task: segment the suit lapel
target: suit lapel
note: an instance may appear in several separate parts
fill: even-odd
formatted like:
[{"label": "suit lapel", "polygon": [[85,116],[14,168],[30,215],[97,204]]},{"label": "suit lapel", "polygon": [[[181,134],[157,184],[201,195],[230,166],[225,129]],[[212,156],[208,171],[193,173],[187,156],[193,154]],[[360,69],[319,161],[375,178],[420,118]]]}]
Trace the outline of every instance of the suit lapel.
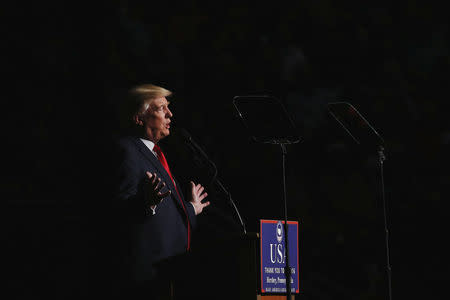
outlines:
[{"label": "suit lapel", "polygon": [[[166,184],[167,187],[171,190],[171,194],[172,194],[178,206],[184,211],[182,207],[182,205],[178,199],[178,197],[176,189],[169,175],[165,169],[160,162],[150,150],[139,138],[133,138],[133,140],[139,150],[150,162],[158,171],[162,176],[162,178]],[[182,197],[181,192],[180,190],[180,197]]]}]

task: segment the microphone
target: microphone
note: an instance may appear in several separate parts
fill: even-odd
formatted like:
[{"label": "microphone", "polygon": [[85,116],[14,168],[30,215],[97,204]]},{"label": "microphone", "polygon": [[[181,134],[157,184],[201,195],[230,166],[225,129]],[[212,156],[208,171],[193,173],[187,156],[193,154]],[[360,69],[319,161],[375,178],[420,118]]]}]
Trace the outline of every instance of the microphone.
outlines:
[{"label": "microphone", "polygon": [[211,180],[211,183],[215,181],[218,173],[217,168],[215,164],[212,160],[210,160],[206,153],[203,150],[193,139],[191,135],[188,133],[186,129],[180,127],[179,131],[181,135],[184,139],[185,141],[196,149],[198,153],[200,153],[203,158],[208,161],[208,162],[212,167],[214,171],[214,174]]},{"label": "microphone", "polygon": [[231,195],[221,182],[217,177],[217,172],[218,174],[217,168],[214,162],[211,160],[209,158],[200,146],[193,140],[192,136],[188,133],[186,129],[180,127],[179,132],[186,142],[198,151],[205,160],[207,160],[214,170],[214,174],[211,180],[211,184],[215,182],[219,187],[228,197],[230,203],[235,211],[243,229],[244,234],[246,234],[246,229],[244,221],[243,221],[238,209],[231,196]]}]

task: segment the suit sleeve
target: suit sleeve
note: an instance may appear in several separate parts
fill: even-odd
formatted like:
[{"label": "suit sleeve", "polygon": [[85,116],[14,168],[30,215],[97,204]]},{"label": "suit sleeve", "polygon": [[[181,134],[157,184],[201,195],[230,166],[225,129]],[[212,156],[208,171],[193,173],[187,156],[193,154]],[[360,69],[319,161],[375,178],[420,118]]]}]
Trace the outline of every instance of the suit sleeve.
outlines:
[{"label": "suit sleeve", "polygon": [[188,215],[192,229],[194,229],[195,230],[197,226],[197,219],[195,214],[195,210],[192,204],[188,202],[186,202],[186,207],[188,214]]},{"label": "suit sleeve", "polygon": [[114,186],[114,198],[113,200],[116,210],[122,214],[124,213],[134,217],[138,216],[145,217],[144,197],[143,186],[145,177],[140,170],[139,165],[134,155],[133,155],[125,148],[118,146],[115,161],[116,162]]}]

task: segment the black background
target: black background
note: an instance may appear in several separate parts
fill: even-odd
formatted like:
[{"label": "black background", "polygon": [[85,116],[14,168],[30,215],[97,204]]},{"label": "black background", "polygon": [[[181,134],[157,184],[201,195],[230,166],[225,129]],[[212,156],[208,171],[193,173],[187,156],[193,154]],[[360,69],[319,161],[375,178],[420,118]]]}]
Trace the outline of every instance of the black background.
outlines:
[{"label": "black background", "polygon": [[[281,157],[279,146],[255,144],[245,131],[233,108],[232,100],[235,95],[271,94],[285,104],[302,138],[301,142],[287,147],[287,191],[289,219],[300,221],[300,299],[386,299],[385,246],[380,181],[376,149],[361,149],[351,140],[326,111],[326,104],[340,99],[352,103],[386,141],[385,187],[390,235],[393,299],[416,299],[445,297],[437,292],[445,283],[444,255],[446,202],[445,192],[449,182],[448,157],[450,134],[447,118],[449,63],[448,17],[444,8],[425,1],[356,3],[325,1],[307,1],[290,4],[203,3],[199,1],[162,3],[111,1],[104,5],[62,3],[13,4],[4,9],[2,72],[7,79],[3,94],[3,160],[2,201],[5,206],[7,284],[17,298],[84,298],[88,291],[91,246],[88,240],[91,229],[86,217],[104,193],[96,183],[104,178],[103,159],[108,156],[105,141],[119,129],[114,108],[123,90],[136,83],[154,83],[174,91],[171,107],[176,127],[185,127],[216,164],[219,177],[233,197],[250,231],[258,231],[258,219],[283,219]],[[189,164],[177,163],[175,135],[164,142],[182,180]],[[212,206],[227,208],[219,197],[211,196]],[[204,218],[212,217],[220,225],[212,210]],[[211,226],[205,232],[224,229]]]}]

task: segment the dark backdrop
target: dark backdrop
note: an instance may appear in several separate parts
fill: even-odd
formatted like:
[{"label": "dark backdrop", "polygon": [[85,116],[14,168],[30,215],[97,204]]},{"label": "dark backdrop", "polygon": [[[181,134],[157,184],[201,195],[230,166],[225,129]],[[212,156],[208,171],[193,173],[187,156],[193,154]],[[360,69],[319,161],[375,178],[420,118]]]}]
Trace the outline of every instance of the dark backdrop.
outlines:
[{"label": "dark backdrop", "polygon": [[[89,292],[90,255],[93,251],[90,212],[105,196],[105,187],[97,183],[106,178],[107,139],[119,130],[115,107],[123,90],[136,83],[154,83],[175,91],[171,106],[174,113],[174,126],[186,128],[216,164],[219,177],[233,197],[250,231],[258,231],[258,219],[283,219],[281,168],[281,153],[277,146],[255,144],[250,138],[237,117],[232,105],[233,96],[260,93],[273,95],[285,104],[302,138],[299,144],[288,146],[287,165],[287,191],[289,219],[300,221],[300,279],[302,299],[386,299],[385,247],[379,172],[375,150],[365,151],[355,145],[326,111],[326,104],[340,99],[352,103],[386,140],[385,186],[390,234],[393,298],[439,298],[438,289],[444,282],[443,250],[446,198],[444,194],[449,183],[448,154],[450,136],[446,105],[449,95],[449,63],[448,22],[445,8],[420,1],[396,4],[378,2],[370,4],[323,1],[307,1],[296,4],[225,4],[194,1],[185,4],[111,1],[103,6],[62,3],[13,4],[3,11],[3,72],[7,78],[3,96],[3,148],[9,150],[4,155],[2,189],[6,212],[7,283],[17,297],[80,298]],[[204,237],[215,231],[239,230],[233,212],[222,195],[211,192],[212,209],[202,217]],[[176,135],[164,142],[183,181],[192,163],[176,162]],[[191,168],[197,179],[208,178],[201,169]]]}]

